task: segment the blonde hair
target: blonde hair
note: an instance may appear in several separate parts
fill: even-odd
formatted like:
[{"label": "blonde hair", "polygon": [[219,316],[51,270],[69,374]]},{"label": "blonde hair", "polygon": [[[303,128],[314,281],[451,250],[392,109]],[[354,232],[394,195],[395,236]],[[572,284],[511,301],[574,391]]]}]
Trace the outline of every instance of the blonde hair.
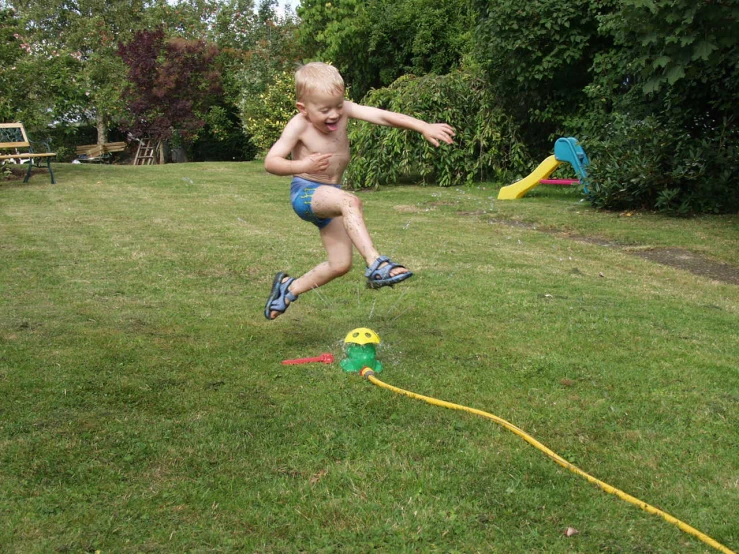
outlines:
[{"label": "blonde hair", "polygon": [[345,89],[345,85],[342,77],[336,68],[328,64],[320,62],[312,62],[299,67],[295,74],[296,94],[297,101],[301,101],[305,95],[314,92],[329,93],[343,93]]}]

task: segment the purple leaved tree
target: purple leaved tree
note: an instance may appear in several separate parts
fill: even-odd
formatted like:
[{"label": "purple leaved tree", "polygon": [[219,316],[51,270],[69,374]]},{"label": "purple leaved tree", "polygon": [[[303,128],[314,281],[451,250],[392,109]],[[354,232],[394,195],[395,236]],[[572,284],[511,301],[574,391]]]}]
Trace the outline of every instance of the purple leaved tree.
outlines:
[{"label": "purple leaved tree", "polygon": [[122,126],[135,138],[150,138],[157,142],[168,143],[181,150],[184,144],[194,138],[205,123],[204,117],[210,104],[222,91],[220,74],[214,61],[218,53],[217,47],[202,41],[191,41],[178,38],[166,39],[162,27],[151,30],[138,31],[130,42],[119,44],[118,53],[128,67],[128,82],[125,88],[126,112]]}]

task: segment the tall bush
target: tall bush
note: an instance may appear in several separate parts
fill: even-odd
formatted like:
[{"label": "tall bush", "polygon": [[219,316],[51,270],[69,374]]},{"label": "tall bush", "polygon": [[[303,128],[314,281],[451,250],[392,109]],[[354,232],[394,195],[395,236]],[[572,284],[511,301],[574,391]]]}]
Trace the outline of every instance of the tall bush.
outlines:
[{"label": "tall bush", "polygon": [[616,113],[609,116],[607,121],[598,132],[603,138],[591,138],[585,143],[591,161],[586,195],[594,207],[613,210],[640,209],[657,210],[667,214],[684,216],[696,213],[717,213],[739,210],[739,189],[736,185],[739,150],[735,144],[722,139],[722,135],[697,139],[675,125],[671,126],[652,116],[633,118],[627,115]]},{"label": "tall bush", "polygon": [[264,152],[269,149],[280,136],[282,131],[287,123],[297,112],[295,104],[295,89],[293,72],[281,72],[273,77],[273,82],[266,86],[264,93],[245,96],[240,105],[240,110],[245,132],[249,135],[257,151]]},{"label": "tall bush", "polygon": [[644,0],[624,0],[616,12],[601,18],[600,32],[611,37],[615,46],[598,54],[594,61],[594,82],[586,89],[591,99],[591,111],[581,113],[585,131],[592,137],[593,161],[590,198],[595,206],[608,208],[648,208],[676,214],[733,212],[739,209],[739,121],[736,109],[739,104],[739,36],[736,32],[739,9],[738,2],[695,2],[691,0],[667,0],[663,2]]},{"label": "tall bush", "polygon": [[406,76],[399,79],[390,86],[372,91],[365,99],[363,103],[384,109],[403,113],[431,122],[444,122],[454,126],[457,132],[454,146],[442,145],[436,148],[426,142],[420,134],[358,121],[351,126],[349,136],[352,145],[353,157],[345,176],[346,183],[356,188],[373,187],[409,179],[422,183],[434,182],[442,186],[463,185],[512,169],[522,169],[528,160],[525,148],[519,139],[511,118],[506,115],[483,80],[466,72],[456,71],[447,75]]},{"label": "tall bush", "polygon": [[598,31],[599,16],[612,10],[613,0],[532,0],[523,2],[519,0],[473,0],[473,4],[480,15],[475,32],[475,55],[505,109],[521,128],[523,138],[538,158],[550,152],[553,134],[569,135],[565,121],[581,111],[587,99],[584,89],[593,80],[589,70],[596,55],[611,46],[612,41]]}]

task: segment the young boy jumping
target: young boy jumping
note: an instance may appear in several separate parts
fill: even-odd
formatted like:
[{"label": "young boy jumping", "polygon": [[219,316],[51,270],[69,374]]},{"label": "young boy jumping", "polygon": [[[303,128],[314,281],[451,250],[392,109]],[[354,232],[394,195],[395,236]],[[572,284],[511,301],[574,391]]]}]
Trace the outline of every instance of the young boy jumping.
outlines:
[{"label": "young boy jumping", "polygon": [[291,185],[291,200],[293,208],[299,217],[317,226],[328,258],[300,277],[292,278],[284,272],[276,273],[264,313],[267,319],[272,320],[285,312],[290,303],[296,301],[300,294],[323,285],[347,273],[352,266],[352,246],[356,247],[367,264],[366,275],[369,287],[376,288],[397,284],[413,275],[408,269],[379,254],[374,245],[365,224],[361,200],[355,195],[341,189],[342,177],[350,159],[347,124],[350,117],[375,124],[414,130],[422,134],[429,143],[439,147],[440,141],[451,145],[456,131],[446,123],[432,124],[406,115],[357,104],[344,99],[345,86],[342,77],[334,67],[324,63],[314,62],[299,67],[295,75],[298,114],[292,118],[266,156],[265,167],[268,172],[281,176],[294,175]]}]

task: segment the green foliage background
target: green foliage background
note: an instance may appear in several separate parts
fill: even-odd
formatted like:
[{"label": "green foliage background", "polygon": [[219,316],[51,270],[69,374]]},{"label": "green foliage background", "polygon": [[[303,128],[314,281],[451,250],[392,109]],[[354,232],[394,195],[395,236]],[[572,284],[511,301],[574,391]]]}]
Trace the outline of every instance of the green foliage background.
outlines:
[{"label": "green foliage background", "polygon": [[623,207],[655,209],[677,215],[712,212],[734,212],[739,210],[739,132],[736,108],[739,103],[739,39],[736,32],[739,15],[739,2],[712,2],[627,0],[616,10],[600,18],[600,34],[613,38],[614,46],[599,53],[594,60],[592,84],[585,89],[590,99],[589,110],[578,115],[584,133],[597,151],[592,179],[595,186],[590,198],[595,206],[610,209]]},{"label": "green foliage background", "polygon": [[475,35],[475,56],[485,71],[487,78],[506,110],[521,128],[524,138],[538,158],[551,154],[552,142],[556,135],[567,136],[565,119],[588,110],[584,88],[593,79],[589,71],[596,55],[608,46],[609,40],[598,33],[598,15],[610,10],[612,2],[587,0],[533,0],[525,3],[515,0],[475,0],[474,4],[479,14]]},{"label": "green foliage background", "polygon": [[240,106],[245,130],[250,136],[252,142],[258,150],[263,152],[269,149],[279,137],[285,125],[297,112],[295,105],[295,89],[293,73],[284,72],[274,76],[271,84],[262,93],[244,97]]},{"label": "green foliage background", "polygon": [[[353,134],[361,154],[348,177],[362,187],[412,175],[425,182],[439,177],[444,184],[463,183],[513,167],[525,173],[548,154],[558,136],[578,136],[593,161],[589,199],[596,208],[657,210],[674,215],[734,212],[739,209],[739,132],[736,112],[739,96],[739,2],[678,0],[443,0],[303,0],[296,15],[280,12],[275,0],[179,0],[175,2],[131,0],[110,3],[99,0],[8,0],[0,13],[0,119],[21,119],[37,137],[50,123],[68,127],[96,124],[113,129],[128,99],[121,94],[125,80],[113,53],[118,42],[128,40],[135,31],[162,24],[169,38],[203,39],[222,50],[217,62],[225,83],[222,96],[213,102],[205,140],[210,157],[221,147],[229,160],[237,150],[247,157],[270,146],[280,125],[292,114],[292,99],[280,79],[298,63],[316,59],[332,63],[342,72],[355,100],[396,106],[412,113],[450,119],[460,133],[461,153],[449,148],[433,154],[391,130],[378,130],[375,139],[389,140],[384,149],[363,139],[363,130]],[[446,79],[449,112],[429,110],[423,93],[410,93],[410,76]],[[491,120],[532,155],[528,162],[500,143],[489,149],[482,120]],[[460,71],[473,73],[475,82],[469,97],[451,91]],[[390,96],[403,93],[420,105]],[[482,111],[473,115],[470,104]]]},{"label": "green foliage background", "polygon": [[430,74],[422,77],[408,76],[399,79],[389,87],[372,91],[364,101],[369,105],[407,114],[429,122],[447,122],[457,130],[454,146],[442,144],[438,149],[426,142],[421,135],[400,129],[381,127],[362,122],[353,125],[349,134],[353,149],[353,157],[345,175],[345,182],[357,189],[395,183],[403,179],[423,183],[434,182],[442,186],[462,185],[497,175],[506,170],[522,168],[527,160],[525,145],[517,138],[515,125],[500,107],[484,81],[467,72],[459,71],[442,76]]},{"label": "green foliage background", "polygon": [[407,74],[423,75],[429,73],[444,74],[454,70],[467,53],[471,51],[472,30],[475,25],[475,14],[467,0],[333,0],[303,0],[297,10],[301,20],[298,32],[299,45],[305,57],[332,61],[351,85],[354,96],[361,100],[371,89],[387,86],[397,79]]}]

